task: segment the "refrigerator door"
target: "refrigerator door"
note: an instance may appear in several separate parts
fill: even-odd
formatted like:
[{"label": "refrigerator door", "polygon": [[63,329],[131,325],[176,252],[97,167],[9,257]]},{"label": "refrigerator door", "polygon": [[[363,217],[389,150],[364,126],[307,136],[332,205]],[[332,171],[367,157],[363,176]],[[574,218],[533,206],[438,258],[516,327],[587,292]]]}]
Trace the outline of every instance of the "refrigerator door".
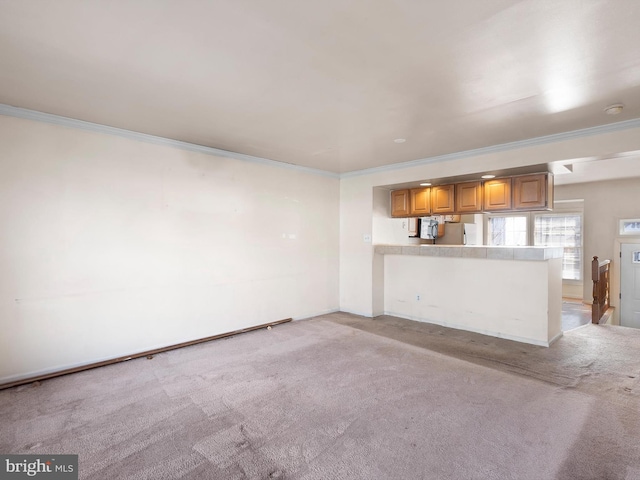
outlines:
[{"label": "refrigerator door", "polygon": [[472,224],[466,223],[468,224],[464,224],[464,244],[469,245],[478,245],[483,243],[478,239],[479,234],[479,230],[476,224]]}]

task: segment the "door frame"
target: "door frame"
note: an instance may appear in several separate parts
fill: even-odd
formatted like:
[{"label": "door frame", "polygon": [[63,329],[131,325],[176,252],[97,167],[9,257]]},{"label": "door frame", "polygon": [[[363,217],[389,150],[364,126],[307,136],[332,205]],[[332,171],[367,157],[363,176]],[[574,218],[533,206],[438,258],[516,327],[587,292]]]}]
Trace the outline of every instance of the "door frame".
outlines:
[{"label": "door frame", "polygon": [[611,281],[610,290],[611,299],[610,297],[611,306],[615,307],[612,318],[612,325],[620,325],[620,303],[621,281],[621,264],[620,260],[621,256],[621,244],[640,244],[640,238],[637,237],[633,238],[618,237],[614,239],[614,257],[611,262],[610,283]]}]

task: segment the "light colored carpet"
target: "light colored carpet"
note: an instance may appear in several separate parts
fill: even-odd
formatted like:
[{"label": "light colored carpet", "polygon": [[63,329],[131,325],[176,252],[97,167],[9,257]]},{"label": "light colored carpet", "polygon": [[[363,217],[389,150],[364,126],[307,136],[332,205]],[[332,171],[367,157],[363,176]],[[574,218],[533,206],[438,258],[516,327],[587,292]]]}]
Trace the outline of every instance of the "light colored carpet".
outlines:
[{"label": "light colored carpet", "polygon": [[570,332],[548,349],[387,317],[371,320],[342,313],[287,324],[157,355],[153,360],[140,359],[0,392],[0,450],[4,453],[79,453],[80,479],[270,479],[640,479],[640,332],[620,327],[587,326]]}]

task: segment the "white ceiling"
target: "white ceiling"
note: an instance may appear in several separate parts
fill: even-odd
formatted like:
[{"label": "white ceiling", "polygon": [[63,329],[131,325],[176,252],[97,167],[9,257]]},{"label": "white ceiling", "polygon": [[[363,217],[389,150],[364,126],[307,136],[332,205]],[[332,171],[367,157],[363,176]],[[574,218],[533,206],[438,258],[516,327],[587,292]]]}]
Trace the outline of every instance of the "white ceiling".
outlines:
[{"label": "white ceiling", "polygon": [[[292,0],[0,0],[0,103],[338,173],[359,170],[591,127],[640,117],[640,0],[324,0],[320,2]],[[619,116],[604,115],[604,106],[620,102],[626,106]],[[406,138],[405,144],[394,143],[395,138]]]}]

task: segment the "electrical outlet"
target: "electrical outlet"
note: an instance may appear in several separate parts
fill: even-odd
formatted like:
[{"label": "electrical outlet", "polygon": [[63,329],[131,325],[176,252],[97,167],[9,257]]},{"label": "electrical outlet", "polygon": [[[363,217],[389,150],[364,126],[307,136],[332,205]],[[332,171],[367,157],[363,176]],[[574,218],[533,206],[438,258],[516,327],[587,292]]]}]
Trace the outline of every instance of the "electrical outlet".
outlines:
[{"label": "electrical outlet", "polygon": [[420,301],[420,295],[417,295],[416,298],[417,301]]},{"label": "electrical outlet", "polygon": [[372,239],[370,234],[363,234],[363,241],[366,243],[371,243]]}]

